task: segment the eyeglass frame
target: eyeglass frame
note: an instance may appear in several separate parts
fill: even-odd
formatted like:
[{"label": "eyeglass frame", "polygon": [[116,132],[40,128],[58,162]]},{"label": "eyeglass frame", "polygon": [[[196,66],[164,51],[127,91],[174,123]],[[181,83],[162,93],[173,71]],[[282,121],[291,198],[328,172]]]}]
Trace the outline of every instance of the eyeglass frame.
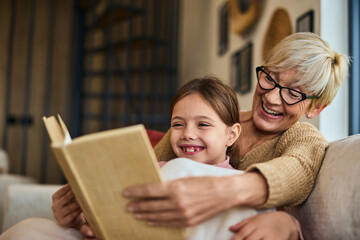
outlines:
[{"label": "eyeglass frame", "polygon": [[[264,66],[259,66],[257,67],[256,68],[256,72],[258,84],[261,89],[266,90],[272,90],[276,88],[277,86],[279,89],[279,93],[282,100],[288,105],[294,105],[298,103],[307,99],[317,99],[320,97],[316,96],[311,96],[291,88],[285,87],[282,86],[275,81],[268,73],[264,71]],[[281,91],[284,87],[284,89],[290,89],[288,90],[294,91],[300,94],[302,98],[302,99],[294,103],[289,104],[283,97]],[[275,85],[274,87],[270,89],[266,89],[261,86],[259,80],[259,73],[260,71],[264,73],[268,78],[269,76],[269,80],[273,81]]]}]

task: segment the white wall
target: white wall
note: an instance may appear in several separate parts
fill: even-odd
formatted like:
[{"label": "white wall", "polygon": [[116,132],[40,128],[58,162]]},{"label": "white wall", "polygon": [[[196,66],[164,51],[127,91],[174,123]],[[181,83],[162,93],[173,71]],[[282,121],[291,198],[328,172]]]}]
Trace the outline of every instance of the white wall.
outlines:
[{"label": "white wall", "polygon": [[179,69],[181,82],[185,82],[193,78],[210,72],[210,53],[209,49],[211,49],[209,38],[211,37],[210,32],[211,28],[208,22],[211,17],[211,14],[209,0],[182,0],[181,4],[180,35],[179,47],[180,59],[179,63],[180,63]]},{"label": "white wall", "polygon": [[[338,0],[321,0],[321,14],[320,35],[337,51],[344,53],[348,53],[348,44],[349,40],[348,35],[348,1]],[[348,79],[346,79],[334,100],[319,116],[319,128],[328,141],[332,141],[348,135],[349,129],[349,85]]]},{"label": "white wall", "polygon": [[[218,14],[219,8],[224,2],[224,0],[182,0],[182,15],[180,35],[180,77],[183,83],[195,77],[211,74],[219,77],[230,85],[230,62],[232,54],[243,47],[251,41],[253,45],[253,57],[252,61],[253,71],[251,92],[243,95],[239,94],[238,97],[242,109],[251,109],[252,101],[252,97],[256,84],[255,67],[262,64],[261,54],[264,36],[268,28],[272,15],[277,8],[285,8],[289,15],[292,25],[293,32],[296,32],[296,19],[301,15],[311,9],[314,9],[314,27],[315,33],[319,34],[325,38],[337,51],[347,53],[347,43],[345,29],[347,29],[346,16],[346,6],[341,5],[347,1],[339,0],[260,0],[262,7],[261,13],[259,19],[250,32],[242,36],[230,33],[228,50],[223,56],[218,56]],[[321,118],[320,117],[310,120],[303,118],[302,121],[309,121],[321,130],[329,141],[346,135],[347,129],[347,124],[343,105],[341,115],[339,112],[338,104],[339,99],[335,99],[334,103],[328,107]],[[331,127],[326,119],[335,119],[336,115],[338,129],[333,125]],[[341,105],[346,91],[346,86],[339,95]],[[340,44],[346,42],[346,48]],[[338,30],[334,32],[334,27]]]}]

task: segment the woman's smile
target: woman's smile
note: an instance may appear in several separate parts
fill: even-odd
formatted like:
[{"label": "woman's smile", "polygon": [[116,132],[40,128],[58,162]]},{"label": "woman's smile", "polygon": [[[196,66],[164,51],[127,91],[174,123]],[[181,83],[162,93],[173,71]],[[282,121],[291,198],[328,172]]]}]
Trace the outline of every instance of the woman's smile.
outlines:
[{"label": "woman's smile", "polygon": [[262,106],[264,111],[269,114],[274,116],[278,116],[283,115],[282,113],[272,110],[269,108],[263,103]]},{"label": "woman's smile", "polygon": [[267,106],[266,105],[263,101],[260,101],[260,106],[259,106],[261,114],[267,119],[276,120],[282,117],[284,114],[280,112],[274,110]]}]

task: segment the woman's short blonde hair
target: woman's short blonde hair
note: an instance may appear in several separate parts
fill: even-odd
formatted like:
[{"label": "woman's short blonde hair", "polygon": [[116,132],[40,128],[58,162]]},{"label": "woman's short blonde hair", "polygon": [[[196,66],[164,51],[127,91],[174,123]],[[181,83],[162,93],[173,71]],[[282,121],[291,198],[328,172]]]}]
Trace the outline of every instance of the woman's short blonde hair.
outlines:
[{"label": "woman's short blonde hair", "polygon": [[313,100],[308,110],[312,110],[315,106],[320,107],[331,103],[347,74],[349,62],[349,59],[346,55],[335,52],[324,40],[314,33],[295,33],[285,38],[272,49],[265,62],[264,66],[272,72],[279,73],[289,70],[296,70],[296,78],[292,86],[296,87],[301,86],[306,93],[310,95],[318,96],[319,98]]}]

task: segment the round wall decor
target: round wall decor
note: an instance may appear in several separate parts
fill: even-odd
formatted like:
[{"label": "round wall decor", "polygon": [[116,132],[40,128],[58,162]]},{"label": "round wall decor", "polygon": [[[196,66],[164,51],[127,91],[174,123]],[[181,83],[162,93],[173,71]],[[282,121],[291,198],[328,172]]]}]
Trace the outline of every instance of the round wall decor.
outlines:
[{"label": "round wall decor", "polygon": [[268,28],[264,38],[262,56],[263,60],[265,60],[268,54],[274,46],[278,43],[284,38],[289,35],[292,34],[292,27],[290,19],[288,12],[285,9],[279,8],[277,9],[276,9],[271,19],[270,24]]},{"label": "round wall decor", "polygon": [[255,22],[259,15],[260,6],[259,4],[259,0],[229,0],[229,4],[231,21],[231,30],[236,33],[238,34],[242,34],[248,31]]}]

